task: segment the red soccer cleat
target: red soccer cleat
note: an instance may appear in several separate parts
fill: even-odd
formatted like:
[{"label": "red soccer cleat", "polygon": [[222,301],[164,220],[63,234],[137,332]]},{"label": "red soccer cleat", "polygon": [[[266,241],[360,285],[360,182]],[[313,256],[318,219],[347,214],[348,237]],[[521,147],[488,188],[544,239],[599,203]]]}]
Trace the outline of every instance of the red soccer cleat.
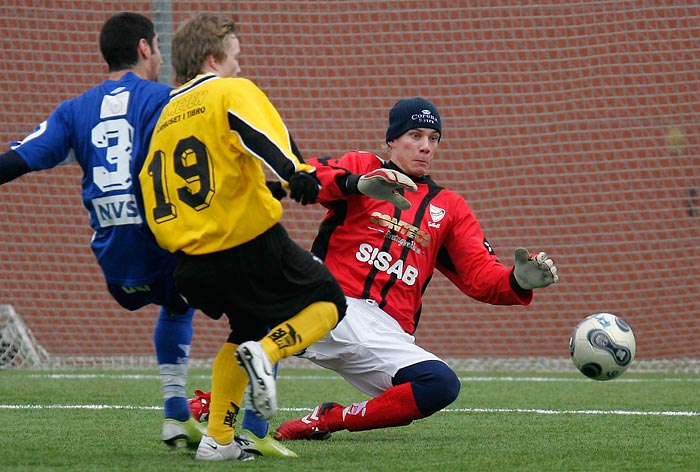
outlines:
[{"label": "red soccer cleat", "polygon": [[326,402],[314,408],[311,413],[299,419],[291,420],[284,423],[275,431],[274,438],[277,440],[299,440],[304,439],[323,440],[328,439],[331,435],[331,430],[327,423],[326,418],[328,411],[334,408],[345,408],[341,405],[333,402]]},{"label": "red soccer cleat", "polygon": [[189,407],[193,418],[199,422],[203,422],[208,420],[209,410],[210,406],[211,392],[205,393],[200,390],[196,390],[194,398],[188,400]]}]

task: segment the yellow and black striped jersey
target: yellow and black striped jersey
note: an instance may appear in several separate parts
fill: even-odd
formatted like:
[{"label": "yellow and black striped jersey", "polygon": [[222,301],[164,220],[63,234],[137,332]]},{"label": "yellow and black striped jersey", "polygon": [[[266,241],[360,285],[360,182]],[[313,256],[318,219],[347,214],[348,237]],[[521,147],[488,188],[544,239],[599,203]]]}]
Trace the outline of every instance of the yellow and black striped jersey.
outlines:
[{"label": "yellow and black striped jersey", "polygon": [[313,172],[314,168],[306,164],[295,153],[295,148],[284,123],[279,114],[263,92],[252,81],[242,78],[220,78],[212,74],[204,74],[174,90],[155,127],[148,156],[139,176],[147,221],[159,244],[171,252],[181,251],[191,255],[207,254],[235,247],[253,239],[273,226],[282,217],[282,207],[267,188],[263,164],[285,184],[293,173],[300,171]]}]

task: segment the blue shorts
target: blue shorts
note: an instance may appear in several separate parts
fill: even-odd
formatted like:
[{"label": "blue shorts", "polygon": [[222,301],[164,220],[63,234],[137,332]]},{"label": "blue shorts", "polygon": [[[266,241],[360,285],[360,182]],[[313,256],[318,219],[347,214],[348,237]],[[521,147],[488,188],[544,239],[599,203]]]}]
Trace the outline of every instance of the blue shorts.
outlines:
[{"label": "blue shorts", "polygon": [[161,306],[167,309],[170,313],[179,314],[183,314],[190,309],[186,302],[176,289],[174,279],[171,275],[164,275],[146,285],[128,287],[115,284],[107,283],[108,290],[116,301],[123,307],[128,310],[133,311],[148,305],[153,304]]}]

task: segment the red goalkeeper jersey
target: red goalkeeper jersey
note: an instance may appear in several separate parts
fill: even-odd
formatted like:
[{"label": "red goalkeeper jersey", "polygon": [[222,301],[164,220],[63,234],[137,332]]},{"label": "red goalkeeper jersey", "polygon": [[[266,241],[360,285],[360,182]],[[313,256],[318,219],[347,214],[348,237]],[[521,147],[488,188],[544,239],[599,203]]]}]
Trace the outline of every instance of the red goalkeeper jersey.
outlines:
[{"label": "red goalkeeper jersey", "polygon": [[386,163],[373,153],[351,152],[338,159],[314,158],[306,162],[317,168],[317,174],[323,186],[317,201],[328,209],[311,250],[323,260],[349,297],[373,299],[409,333],[414,334],[420,317],[423,296],[436,268],[466,295],[483,302],[499,305],[528,305],[533,299],[533,291],[519,289],[512,278],[512,269],[500,263],[484,236],[481,226],[465,200],[456,193],[439,186],[428,176],[413,179],[419,189],[415,192],[405,192],[404,196],[412,203],[409,210],[401,211],[388,202],[376,200],[347,190],[346,184],[349,174],[362,174],[381,167],[400,170],[390,162]]}]

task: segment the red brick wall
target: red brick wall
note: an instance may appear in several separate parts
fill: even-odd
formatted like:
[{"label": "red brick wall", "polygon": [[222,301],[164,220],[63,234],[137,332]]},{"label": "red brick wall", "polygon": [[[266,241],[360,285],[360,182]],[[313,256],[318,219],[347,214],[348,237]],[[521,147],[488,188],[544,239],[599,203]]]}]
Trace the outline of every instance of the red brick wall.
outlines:
[{"label": "red brick wall", "polygon": [[[515,246],[549,251],[560,269],[561,284],[538,292],[531,307],[492,307],[469,300],[437,274],[428,290],[418,338],[425,347],[447,357],[566,357],[568,336],[579,319],[595,311],[613,311],[628,320],[638,336],[638,359],[700,358],[697,342],[699,294],[696,261],[700,260],[700,219],[688,212],[688,193],[700,188],[698,134],[700,107],[700,8],[686,1],[509,2],[410,1],[303,1],[177,2],[172,17],[175,25],[195,10],[227,11],[239,21],[243,74],[256,81],[276,104],[305,156],[336,155],[355,149],[378,150],[384,135],[388,110],[398,98],[420,95],[433,99],[443,115],[444,137],[432,174],[437,181],[461,193],[472,206],[502,261],[510,266]],[[56,355],[148,355],[156,310],[151,308],[128,314],[110,299],[88,246],[91,233],[79,197],[80,170],[72,167],[29,175],[0,188],[0,302],[14,305],[44,347]],[[3,143],[23,137],[62,100],[77,94],[105,78],[96,38],[102,22],[115,11],[132,10],[152,15],[151,2],[9,1],[0,5],[0,35],[3,117],[0,138]],[[287,202],[284,223],[299,242],[308,247],[322,213]],[[226,334],[225,321],[214,322],[198,314],[193,357],[213,356]],[[675,126],[684,132],[682,146],[667,146],[667,132]]]}]

